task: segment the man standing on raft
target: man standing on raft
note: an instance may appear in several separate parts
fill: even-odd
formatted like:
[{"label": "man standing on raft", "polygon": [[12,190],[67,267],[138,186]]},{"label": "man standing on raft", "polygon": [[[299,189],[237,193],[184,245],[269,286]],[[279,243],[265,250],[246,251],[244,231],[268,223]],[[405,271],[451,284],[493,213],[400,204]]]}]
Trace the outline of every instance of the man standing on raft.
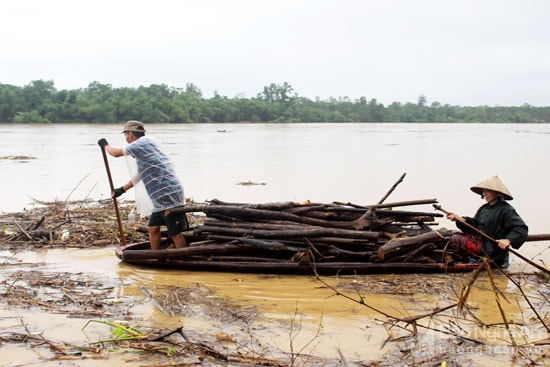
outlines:
[{"label": "man standing on raft", "polygon": [[153,206],[152,213],[149,219],[149,239],[152,250],[160,249],[161,243],[161,225],[166,225],[169,235],[174,243],[174,247],[178,248],[187,247],[186,241],[183,235],[184,230],[190,228],[185,213],[172,212],[171,210],[183,206],[185,202],[183,187],[176,175],[175,170],[169,157],[161,146],[155,139],[145,136],[144,124],[139,121],[131,120],[124,125],[123,132],[128,145],[122,148],[111,147],[105,138],[99,139],[98,144],[113,157],[130,156],[136,159],[138,175],[112,192],[112,197],[118,197],[142,181]]}]

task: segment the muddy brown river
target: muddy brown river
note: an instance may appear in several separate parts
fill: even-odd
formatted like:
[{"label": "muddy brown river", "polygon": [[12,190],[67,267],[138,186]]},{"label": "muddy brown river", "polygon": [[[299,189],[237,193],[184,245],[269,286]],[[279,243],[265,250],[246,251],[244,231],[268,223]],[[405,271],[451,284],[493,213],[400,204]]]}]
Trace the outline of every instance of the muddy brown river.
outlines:
[{"label": "muddy brown river", "polygon": [[[486,275],[476,280],[468,301],[470,316],[458,314],[455,309],[440,317],[420,319],[419,339],[409,338],[410,333],[397,327],[390,328],[383,313],[400,318],[424,314],[456,302],[457,295],[471,278],[472,274],[400,275],[369,275],[338,277],[279,276],[225,273],[192,272],[138,268],[120,262],[114,255],[114,247],[94,249],[59,249],[18,252],[8,260],[8,250],[1,253],[4,261],[20,264],[3,268],[3,278],[13,280],[17,271],[68,274],[97,281],[97,288],[111,289],[109,303],[113,305],[120,304],[120,316],[131,314],[131,319],[135,324],[169,330],[182,326],[189,335],[214,340],[213,335],[242,335],[243,325],[227,320],[214,320],[199,308],[193,315],[168,315],[158,301],[163,291],[174,286],[184,288],[198,286],[210,291],[205,297],[231,300],[243,310],[253,306],[258,314],[249,322],[245,334],[260,340],[262,346],[290,365],[290,355],[298,352],[326,359],[324,365],[338,365],[344,360],[350,365],[363,365],[369,361],[393,365],[402,359],[410,361],[410,356],[402,351],[412,348],[417,351],[417,361],[438,361],[442,354],[447,361],[460,360],[464,365],[489,366],[514,365],[513,357],[516,353],[510,342],[491,283]],[[11,305],[1,307],[0,333],[23,329],[24,324],[28,332],[39,334],[51,341],[76,345],[85,345],[109,338],[112,330],[104,325],[96,324],[83,328],[89,320],[102,318],[86,318],[54,313],[35,307],[28,309]],[[0,348],[0,356],[4,366],[42,365],[47,366],[152,366],[167,362],[170,358],[155,356],[137,358],[131,353],[110,353],[103,358],[84,358],[75,360],[49,361],[51,352],[32,343],[3,343]],[[517,322],[512,334],[522,342],[542,340],[549,337],[533,319],[533,313],[515,285],[503,275],[495,275],[494,283],[501,292],[503,311],[510,321]],[[547,279],[517,274],[513,278],[521,282],[521,287],[543,314],[549,313]],[[339,293],[357,299],[363,298],[364,305],[346,298]],[[483,341],[479,343],[459,339],[456,335]],[[501,326],[483,327],[476,325],[475,319],[481,320],[483,324]],[[429,328],[451,331],[451,335],[434,331]],[[297,360],[295,365],[309,365],[302,360]],[[116,316],[108,316],[105,320],[116,321]],[[224,346],[218,340],[215,345]]]},{"label": "muddy brown river", "polygon": [[[548,277],[532,274],[535,270],[517,258],[512,258],[511,279],[496,272],[492,281],[485,273],[476,278],[462,313],[456,307],[429,317],[434,310],[455,304],[473,274],[403,275],[368,275],[336,277],[281,276],[156,270],[127,266],[114,257],[115,246],[94,248],[0,249],[0,310],[0,366],[111,366],[230,365],[218,359],[202,359],[154,353],[146,354],[127,345],[104,346],[100,352],[75,354],[75,345],[85,348],[112,337],[113,328],[96,320],[125,323],[157,332],[182,328],[193,344],[203,342],[227,354],[268,356],[289,366],[442,366],[510,366],[534,364],[550,365],[548,331],[550,311]],[[548,148],[550,125],[534,124],[198,124],[182,125],[162,124],[149,128],[173,156],[187,196],[198,202],[215,198],[235,202],[313,201],[320,202],[342,201],[369,204],[377,202],[404,171],[408,175],[391,196],[391,201],[437,198],[445,209],[471,216],[483,202],[467,188],[497,173],[515,197],[512,203],[530,227],[530,233],[550,233],[548,218],[550,177]],[[104,136],[111,142],[121,144],[120,128],[114,125],[0,125],[0,157],[29,156],[28,160],[0,159],[3,184],[0,212],[17,212],[35,205],[32,199],[50,200],[108,199],[108,182],[96,139]],[[548,241],[525,244],[520,253],[540,264],[550,265],[550,245]],[[124,161],[112,160],[110,165],[116,184],[128,179]],[[416,323],[416,338],[411,337],[414,323],[396,322],[424,314]],[[53,359],[64,344],[69,351],[63,359]],[[244,180],[265,185],[239,186]],[[442,219],[440,225],[452,229],[454,224]],[[75,312],[86,305],[88,313]],[[93,295],[98,301],[83,302]]]}]

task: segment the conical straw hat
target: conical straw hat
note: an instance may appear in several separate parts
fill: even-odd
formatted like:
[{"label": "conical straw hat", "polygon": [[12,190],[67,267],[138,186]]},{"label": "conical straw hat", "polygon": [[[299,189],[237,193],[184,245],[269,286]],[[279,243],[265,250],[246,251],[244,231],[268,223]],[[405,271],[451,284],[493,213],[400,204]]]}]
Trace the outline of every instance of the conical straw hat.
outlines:
[{"label": "conical straw hat", "polygon": [[498,192],[498,193],[502,194],[505,200],[513,200],[512,196],[506,187],[497,175],[496,175],[488,179],[469,188],[475,193],[482,195],[482,190],[486,189]]}]

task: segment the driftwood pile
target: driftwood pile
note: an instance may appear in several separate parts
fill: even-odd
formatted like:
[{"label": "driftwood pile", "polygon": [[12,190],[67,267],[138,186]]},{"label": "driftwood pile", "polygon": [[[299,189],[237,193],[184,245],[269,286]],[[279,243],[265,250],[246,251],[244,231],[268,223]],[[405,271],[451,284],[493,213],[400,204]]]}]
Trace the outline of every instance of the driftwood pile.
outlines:
[{"label": "driftwood pile", "polygon": [[193,229],[193,240],[206,241],[214,245],[219,244],[238,243],[246,245],[247,257],[254,256],[255,261],[279,259],[283,260],[298,261],[300,256],[313,256],[316,262],[357,261],[378,263],[387,262],[401,262],[428,263],[441,262],[444,248],[450,235],[446,229],[433,230],[432,226],[437,224],[434,219],[443,215],[436,213],[393,209],[397,207],[437,203],[436,199],[429,199],[374,205],[365,207],[349,203],[324,204],[284,202],[280,203],[250,204],[226,203],[215,199],[205,206],[185,207],[185,212],[198,209],[206,214],[204,222]]},{"label": "driftwood pile", "polygon": [[[111,200],[97,201],[88,199],[80,201],[61,201],[47,202],[35,200],[32,206],[21,212],[11,213],[0,213],[0,248],[5,249],[65,247],[76,248],[83,248],[109,246],[120,241],[120,232],[116,228]],[[129,225],[126,235],[127,240],[133,242],[147,240],[147,231],[145,220],[142,226],[132,226],[131,231]],[[129,209],[128,205],[121,208],[125,217]],[[192,222],[194,217],[190,216]]]},{"label": "driftwood pile", "polygon": [[183,268],[189,270],[200,270],[272,273],[311,273],[313,267],[320,273],[406,272],[407,265],[417,272],[442,270],[453,254],[445,248],[451,232],[445,229],[433,229],[435,218],[443,215],[438,213],[395,209],[401,207],[437,203],[435,199],[419,200],[362,206],[349,203],[336,203],[327,204],[284,202],[258,204],[228,203],[215,199],[206,204],[190,204],[180,209],[187,213],[205,213],[204,220],[184,234],[190,247],[152,251],[145,248],[134,247],[116,254],[123,260],[134,264]]}]

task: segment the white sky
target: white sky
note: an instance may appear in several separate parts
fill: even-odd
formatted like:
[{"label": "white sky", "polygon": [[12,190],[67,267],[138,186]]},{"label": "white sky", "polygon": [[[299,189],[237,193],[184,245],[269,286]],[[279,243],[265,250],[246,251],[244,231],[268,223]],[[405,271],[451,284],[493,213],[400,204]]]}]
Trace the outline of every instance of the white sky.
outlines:
[{"label": "white sky", "polygon": [[188,83],[194,83],[208,99],[216,92],[227,97],[255,97],[267,85],[289,83],[298,95],[312,99],[333,97],[374,98],[387,105],[393,102],[416,102],[420,95],[443,104],[505,106],[528,104],[539,106],[550,106],[550,1],[546,0],[177,0],[102,0],[90,1],[68,0],[2,0],[0,4],[0,83],[24,86],[37,79],[53,80],[58,90],[85,88],[94,80],[115,87],[165,84],[171,87],[184,87]]}]

